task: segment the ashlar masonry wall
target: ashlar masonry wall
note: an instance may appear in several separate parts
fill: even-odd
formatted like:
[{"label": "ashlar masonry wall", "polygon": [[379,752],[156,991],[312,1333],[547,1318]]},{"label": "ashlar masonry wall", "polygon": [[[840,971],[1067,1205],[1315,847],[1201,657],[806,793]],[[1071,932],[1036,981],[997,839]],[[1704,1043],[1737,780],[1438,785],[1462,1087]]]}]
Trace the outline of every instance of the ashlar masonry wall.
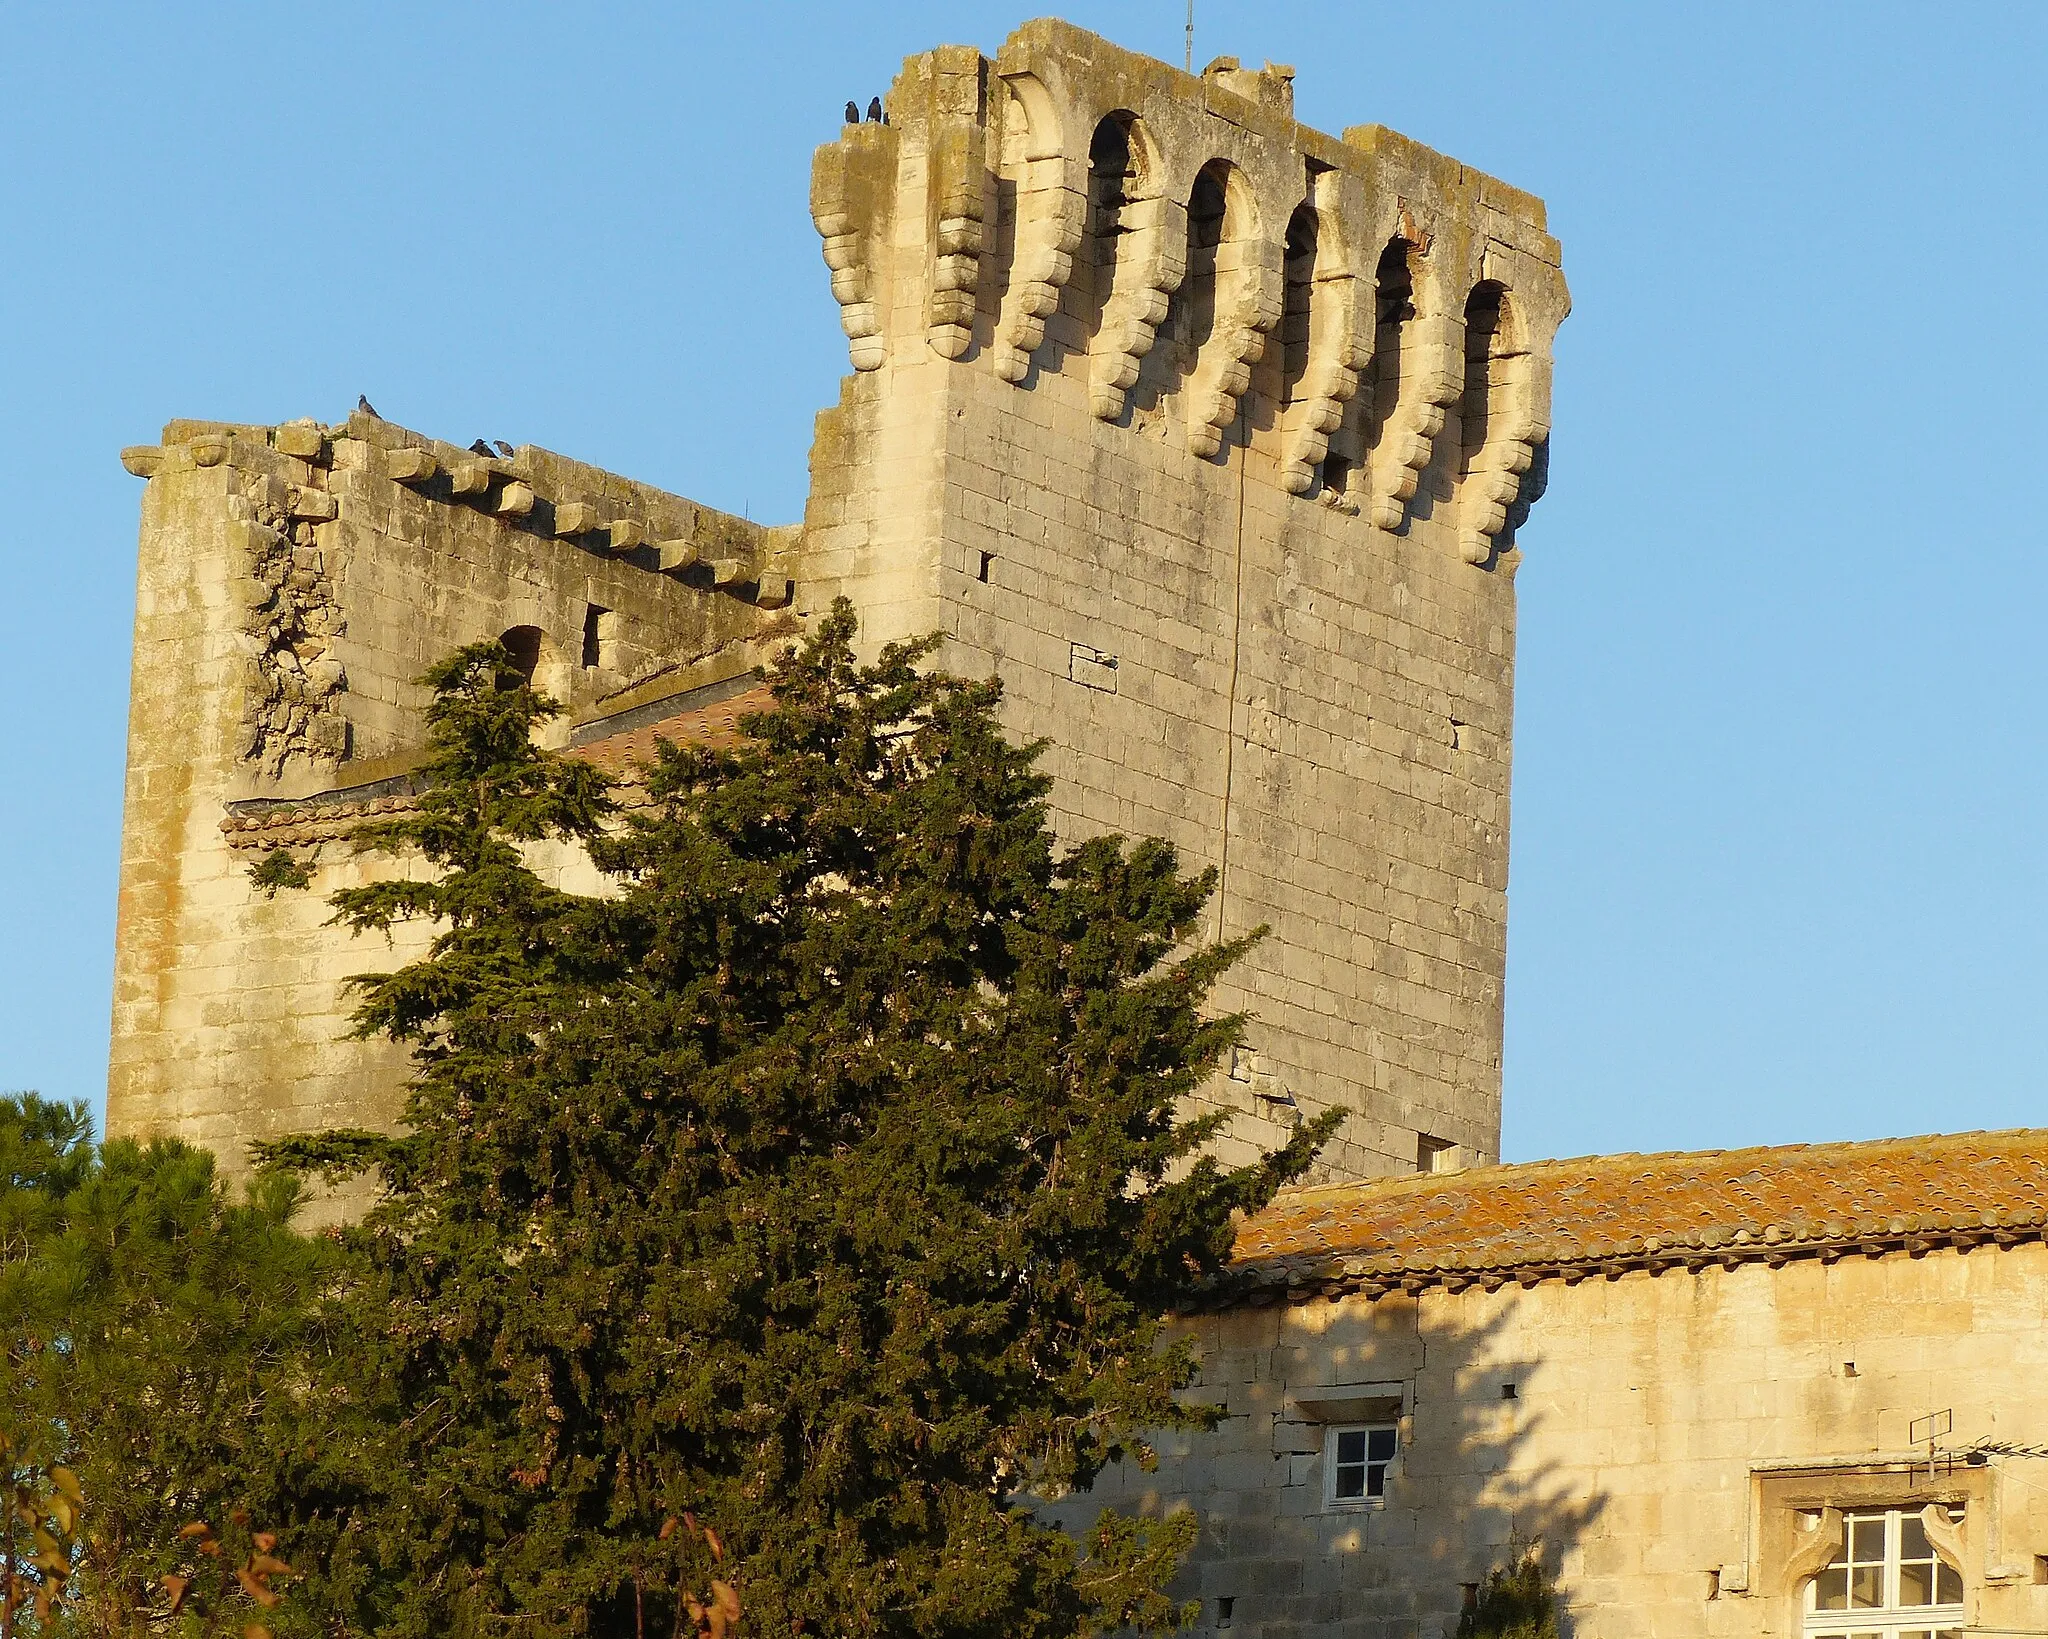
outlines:
[{"label": "ashlar masonry wall", "polygon": [[[1831,1508],[1962,1509],[1960,1531],[1940,1550],[1962,1575],[1969,1632],[2048,1632],[2048,1462],[2017,1455],[1930,1466],[1914,1420],[1946,1411],[1941,1447],[2048,1441],[2048,1250],[2037,1239],[2012,1245],[1623,1274],[1521,1285],[1497,1282],[1247,1308],[1190,1322],[1203,1362],[1198,1397],[1224,1412],[1216,1432],[1163,1439],[1156,1474],[1114,1469],[1090,1496],[1055,1510],[1079,1525],[1101,1504],[1150,1512],[1193,1507],[1202,1536],[1179,1593],[1201,1599],[1198,1639],[1432,1639],[1453,1633],[1466,1590],[1534,1545],[1558,1577],[1574,1639],[1791,1639],[1802,1632],[1807,1585],[1841,1535]],[[1336,1421],[1395,1418],[1401,1444],[1379,1505],[1333,1504],[1327,1492],[1326,1432]]]},{"label": "ashlar masonry wall", "polygon": [[[338,427],[299,422],[271,428],[174,421],[159,444],[124,452],[130,470],[145,478],[117,946],[108,1128],[116,1134],[172,1134],[212,1147],[234,1171],[251,1141],[318,1125],[381,1125],[397,1113],[406,1064],[388,1045],[348,1040],[347,975],[395,966],[423,947],[426,929],[360,940],[327,925],[327,895],[379,872],[416,867],[357,855],[345,840],[354,820],[403,791],[424,743],[422,672],[463,643],[504,636],[530,660],[536,680],[569,707],[557,739],[586,723],[751,672],[789,631],[788,531],[771,531],[535,448],[485,458],[360,414]],[[315,867],[311,891],[264,894],[248,871],[280,840]]]},{"label": "ashlar masonry wall", "polygon": [[1271,930],[1218,999],[1256,1016],[1249,1047],[1206,1097],[1234,1115],[1227,1155],[1275,1140],[1300,1113],[1336,1106],[1351,1117],[1324,1159],[1328,1176],[1355,1178],[1498,1155],[1517,524],[1540,487],[1547,447],[1549,347],[1567,298],[1540,202],[1376,126],[1329,138],[1292,120],[1290,70],[1179,72],[1054,21],[1024,26],[992,59],[955,47],[910,60],[888,97],[889,125],[855,125],[817,155],[812,200],[856,370],[817,428],[799,605],[850,592],[873,640],[942,628],[953,667],[1003,677],[1012,729],[1044,740],[1063,833],[1161,834],[1219,877],[1213,934]]}]

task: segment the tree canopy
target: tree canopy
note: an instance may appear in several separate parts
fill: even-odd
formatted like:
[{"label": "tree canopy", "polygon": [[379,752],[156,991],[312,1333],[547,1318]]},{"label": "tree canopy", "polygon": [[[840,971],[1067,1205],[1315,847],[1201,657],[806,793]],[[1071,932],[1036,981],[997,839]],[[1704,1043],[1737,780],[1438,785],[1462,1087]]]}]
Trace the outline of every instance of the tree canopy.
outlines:
[{"label": "tree canopy", "polygon": [[[289,1228],[297,1192],[287,1177],[260,1179],[245,1200],[229,1200],[209,1153],[175,1141],[92,1143],[86,1109],[25,1094],[0,1096],[0,1340],[6,1372],[0,1402],[0,1503],[16,1585],[0,1626],[19,1632],[68,1618],[94,1633],[131,1633],[145,1613],[168,1615],[167,1577],[189,1570],[194,1527],[304,1506],[288,1453],[309,1410],[294,1381],[315,1343],[319,1291],[335,1261],[332,1244]],[[257,1606],[239,1593],[216,1614],[237,1633]],[[246,1552],[227,1562],[246,1569]]]},{"label": "tree canopy", "polygon": [[[338,1485],[381,1497],[341,1579],[389,1633],[480,1632],[519,1612],[526,1634],[717,1631],[723,1593],[740,1590],[750,1631],[888,1636],[1056,1636],[1182,1620],[1162,1590],[1192,1538],[1192,1521],[1104,1518],[1078,1542],[1033,1513],[1114,1461],[1150,1462],[1143,1431],[1202,1426],[1213,1414],[1178,1402],[1193,1361],[1161,1319],[1227,1259],[1236,1220],[1306,1168],[1328,1128],[1313,1122],[1257,1165],[1229,1169],[1202,1153],[1218,1124],[1181,1113],[1243,1024],[1205,1011],[1211,986],[1245,946],[1196,944],[1211,875],[1184,875],[1166,843],[1099,836],[1062,851],[1051,832],[1037,747],[1009,744],[998,725],[999,687],[931,670],[931,641],[893,646],[864,666],[844,603],[772,672],[773,699],[736,750],[663,748],[638,800],[620,807],[592,767],[534,745],[532,728],[553,712],[494,643],[464,649],[436,668],[426,795],[363,841],[426,861],[433,874],[339,893],[336,918],[365,933],[428,917],[436,937],[421,961],[360,978],[359,1029],[411,1044],[417,1069],[397,1133],[331,1132],[272,1146],[273,1162],[377,1174],[383,1194],[355,1230],[327,1394],[363,1431]],[[535,870],[536,844],[585,846],[607,891],[566,893]]]}]

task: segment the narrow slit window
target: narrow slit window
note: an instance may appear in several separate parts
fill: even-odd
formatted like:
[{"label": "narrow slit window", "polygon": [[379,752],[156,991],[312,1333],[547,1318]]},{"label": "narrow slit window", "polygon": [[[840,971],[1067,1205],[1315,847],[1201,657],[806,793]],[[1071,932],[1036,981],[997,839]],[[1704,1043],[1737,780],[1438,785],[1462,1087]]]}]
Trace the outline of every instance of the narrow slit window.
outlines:
[{"label": "narrow slit window", "polygon": [[609,610],[593,603],[586,606],[582,637],[581,663],[587,670],[605,665],[607,657],[605,652]]}]

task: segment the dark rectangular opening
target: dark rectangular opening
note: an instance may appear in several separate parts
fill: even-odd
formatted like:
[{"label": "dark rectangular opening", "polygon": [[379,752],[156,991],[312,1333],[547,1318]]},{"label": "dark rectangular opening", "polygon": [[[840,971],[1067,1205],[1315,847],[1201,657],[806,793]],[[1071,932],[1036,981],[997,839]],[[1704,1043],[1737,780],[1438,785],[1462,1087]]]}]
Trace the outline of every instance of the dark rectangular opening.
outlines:
[{"label": "dark rectangular opening", "polygon": [[584,668],[594,668],[603,664],[603,619],[610,611],[594,603],[587,606],[583,625],[581,663]]}]

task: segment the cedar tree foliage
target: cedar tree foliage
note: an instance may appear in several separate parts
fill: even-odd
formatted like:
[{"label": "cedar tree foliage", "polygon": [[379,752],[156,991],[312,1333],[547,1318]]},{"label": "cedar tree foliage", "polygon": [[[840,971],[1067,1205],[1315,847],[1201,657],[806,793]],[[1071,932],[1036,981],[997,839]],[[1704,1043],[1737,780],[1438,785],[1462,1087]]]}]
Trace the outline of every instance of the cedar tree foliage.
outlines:
[{"label": "cedar tree foliage", "polygon": [[[521,1612],[531,1633],[682,1631],[688,1588],[729,1576],[752,1632],[1035,1639],[1186,1621],[1162,1590],[1193,1537],[1193,1520],[1105,1517],[1077,1540],[1033,1512],[1118,1461],[1151,1462],[1141,1430],[1207,1427],[1214,1414],[1177,1402],[1194,1364],[1160,1319],[1226,1261],[1236,1220],[1306,1168],[1329,1129],[1313,1123],[1261,1163],[1231,1170],[1199,1154],[1217,1124],[1175,1113],[1238,1037],[1240,1019],[1205,1015],[1204,998],[1246,943],[1193,947],[1211,876],[1183,877],[1169,845],[1102,837],[1060,854],[1050,834],[1037,748],[1009,745],[996,723],[1000,687],[925,670],[935,639],[892,646],[864,667],[844,602],[772,671],[773,699],[738,750],[661,748],[639,806],[615,811],[597,772],[531,744],[531,726],[553,712],[491,643],[465,649],[433,671],[431,784],[415,814],[383,825],[370,842],[425,858],[436,874],[338,894],[337,917],[361,931],[425,916],[438,928],[429,955],[360,981],[359,1029],[410,1044],[418,1066],[398,1136],[335,1133],[273,1147],[272,1158],[301,1167],[376,1167],[385,1192],[362,1228],[361,1368],[399,1433],[382,1466],[401,1488],[376,1551],[403,1597],[389,1624],[423,1634]],[[609,891],[585,897],[547,886],[531,867],[537,843],[584,844]]]}]

